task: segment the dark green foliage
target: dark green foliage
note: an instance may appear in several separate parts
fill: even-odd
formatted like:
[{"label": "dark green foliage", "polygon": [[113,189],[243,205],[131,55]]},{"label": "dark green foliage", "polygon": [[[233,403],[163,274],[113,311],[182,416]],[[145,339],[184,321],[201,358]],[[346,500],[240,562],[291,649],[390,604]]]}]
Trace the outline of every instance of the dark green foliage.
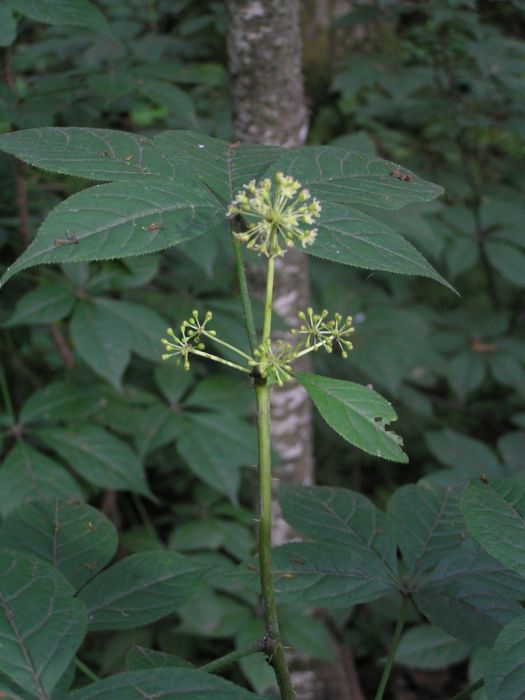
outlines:
[{"label": "dark green foliage", "polygon": [[[411,598],[410,623],[395,657],[398,664],[426,670],[443,668],[470,659],[471,682],[484,676],[486,687],[476,700],[518,700],[523,694],[525,563],[523,548],[525,341],[522,322],[525,273],[522,197],[525,50],[519,29],[524,24],[523,3],[456,2],[369,2],[332,21],[334,59],[320,69],[306,46],[307,83],[323,80],[321,105],[312,92],[312,144],[301,151],[231,144],[222,3],[61,0],[9,0],[0,6],[0,36],[6,81],[0,88],[0,148],[48,174],[2,156],[0,238],[4,278],[0,306],[2,364],[14,411],[6,404],[0,415],[3,445],[0,469],[0,635],[3,639],[0,692],[12,699],[135,698],[137,693],[190,698],[256,698],[242,684],[264,694],[273,681],[262,653],[247,657],[228,675],[236,684],[191,668],[263,636],[263,627],[247,563],[255,548],[251,514],[255,444],[250,387],[197,361],[191,375],[159,365],[159,337],[197,309],[211,309],[223,337],[246,346],[234,284],[226,207],[244,183],[282,170],[297,177],[323,204],[317,241],[310,249],[314,305],[353,313],[355,329],[349,365],[316,354],[316,373],[299,376],[328,425],[318,423],[319,481],[350,487],[282,488],[279,496],[285,519],[306,539],[274,550],[285,642],[319,659],[332,656],[326,626],[298,608],[326,607],[339,640],[352,644],[360,666],[382,659],[401,596]],[[119,674],[88,685],[73,669],[77,654],[101,675]],[[387,424],[397,416],[404,449]],[[407,466],[380,463],[376,457],[405,462]],[[29,204],[24,206],[20,180],[26,184]]]}]

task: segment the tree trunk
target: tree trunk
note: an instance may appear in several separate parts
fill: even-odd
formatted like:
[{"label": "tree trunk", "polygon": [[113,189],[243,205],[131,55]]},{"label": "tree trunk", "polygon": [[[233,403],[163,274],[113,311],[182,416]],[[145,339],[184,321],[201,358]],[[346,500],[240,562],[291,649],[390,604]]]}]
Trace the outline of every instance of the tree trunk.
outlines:
[{"label": "tree trunk", "polygon": [[[299,147],[304,144],[308,129],[308,116],[302,78],[302,50],[299,0],[226,0],[229,16],[228,46],[234,113],[234,139],[238,141]],[[295,382],[272,390],[272,443],[283,465],[274,472],[280,481],[298,484],[312,484],[314,480],[311,404],[305,391]],[[362,700],[352,659],[339,646],[336,667],[317,663],[296,653],[289,654],[292,681],[298,700]],[[284,258],[276,259],[274,307],[289,326],[296,325],[298,311],[308,306],[309,294],[308,259],[305,254],[291,249]],[[292,532],[274,507],[273,541],[278,544],[288,540]],[[309,369],[306,357],[301,370]],[[257,286],[257,279],[250,280]]]}]

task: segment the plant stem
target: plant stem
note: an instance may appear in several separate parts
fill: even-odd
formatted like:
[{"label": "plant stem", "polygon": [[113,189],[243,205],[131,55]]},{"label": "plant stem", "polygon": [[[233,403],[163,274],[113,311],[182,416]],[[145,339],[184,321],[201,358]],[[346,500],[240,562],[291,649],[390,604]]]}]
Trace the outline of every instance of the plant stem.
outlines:
[{"label": "plant stem", "polygon": [[263,343],[270,338],[272,318],[272,311],[273,289],[274,283],[275,261],[275,257],[270,257],[268,261],[266,290],[264,312]]},{"label": "plant stem", "polygon": [[259,447],[259,480],[260,502],[259,540],[258,544],[261,591],[263,604],[266,632],[271,644],[270,662],[274,669],[281,695],[282,700],[293,700],[295,696],[290,678],[278,624],[277,609],[273,587],[272,574],[271,541],[272,511],[271,459],[270,412],[270,389],[264,380],[260,380],[255,386],[257,405],[257,412]]},{"label": "plant stem", "polygon": [[78,669],[94,682],[96,682],[100,680],[98,676],[87,666],[77,657],[75,659],[75,663]]},{"label": "plant stem", "polygon": [[238,348],[224,341],[205,330],[202,330],[202,335],[219,344],[227,348],[241,356],[246,359],[250,361],[252,360],[252,357]]},{"label": "plant stem", "polygon": [[473,693],[483,687],[484,683],[484,679],[482,678],[476,681],[466,688],[461,691],[452,698],[452,700],[466,700],[471,697]]},{"label": "plant stem", "polygon": [[200,666],[200,670],[210,673],[221,671],[243,658],[258,652],[264,651],[265,647],[264,641],[259,640],[253,642],[227,654],[204,665]]},{"label": "plant stem", "polygon": [[258,345],[257,337],[253,315],[253,311],[249,294],[245,267],[243,261],[241,244],[234,235],[232,230],[232,244],[237,275],[239,284],[239,288],[250,346],[252,353],[254,352]]},{"label": "plant stem", "polygon": [[191,348],[191,353],[226,365],[230,367],[238,370],[242,372],[250,374],[251,370],[229,361],[212,354],[208,353],[204,351],[193,348]]},{"label": "plant stem", "polygon": [[2,395],[4,402],[6,410],[14,424],[16,421],[16,416],[13,404],[11,398],[5,375],[2,363],[0,361],[0,391]]},{"label": "plant stem", "polygon": [[403,629],[408,608],[409,601],[409,597],[404,597],[395,630],[387,660],[375,698],[375,700],[382,700],[390,675],[397,650]]}]

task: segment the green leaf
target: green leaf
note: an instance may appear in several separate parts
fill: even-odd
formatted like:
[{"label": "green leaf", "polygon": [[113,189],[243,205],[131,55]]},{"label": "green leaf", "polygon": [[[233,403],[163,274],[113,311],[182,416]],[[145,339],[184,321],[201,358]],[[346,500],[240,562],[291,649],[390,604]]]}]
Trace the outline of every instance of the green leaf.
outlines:
[{"label": "green leaf", "polygon": [[94,304],[100,309],[104,310],[116,319],[116,323],[126,325],[128,329],[131,350],[145,359],[159,361],[163,350],[160,340],[165,334],[168,323],[154,311],[144,306],[128,302],[100,297],[93,300]]},{"label": "green leaf", "polygon": [[[497,445],[499,451],[503,459],[506,469],[513,474],[517,474],[525,470],[525,430],[520,430],[506,433],[498,438]],[[514,422],[518,424],[516,417],[514,415]],[[523,426],[525,429],[525,422]]]},{"label": "green leaf", "polygon": [[169,111],[171,116],[176,117],[178,122],[192,127],[196,127],[196,122],[195,109],[193,101],[189,94],[177,86],[169,82],[150,78],[146,78],[138,81],[138,90],[155,104],[162,107],[166,107]]},{"label": "green leaf", "polygon": [[496,241],[489,241],[486,246],[487,257],[494,268],[498,270],[503,277],[514,284],[521,287],[525,286],[525,253],[516,246],[511,245],[507,243]]},{"label": "green leaf", "polygon": [[[272,165],[268,173],[281,171],[299,180],[323,205],[327,200],[344,204],[353,204],[358,203],[385,209],[397,209],[411,202],[430,201],[444,193],[443,188],[432,183],[426,182],[406,169],[401,169],[393,163],[372,155],[357,153],[340,148],[311,146],[297,151],[288,151]],[[400,179],[400,175],[409,176],[407,180]]]},{"label": "green leaf", "polygon": [[37,430],[39,437],[69,463],[74,470],[85,480],[100,487],[121,490],[129,490],[135,493],[150,495],[146,482],[142,463],[134,451],[125,443],[99,427],[86,425],[68,429],[54,428]]},{"label": "green leaf", "polygon": [[321,659],[333,663],[335,659],[335,651],[334,642],[324,622],[316,617],[308,616],[296,609],[290,608],[284,608],[279,611],[279,620],[285,643],[302,653],[312,658]]},{"label": "green leaf", "polygon": [[111,700],[138,700],[138,698],[148,698],[161,697],[165,700],[175,700],[180,697],[184,700],[204,700],[211,697],[215,700],[255,700],[258,696],[222,678],[194,669],[179,668],[175,671],[171,668],[163,668],[129,672],[113,676],[75,691],[70,695],[70,700],[101,700],[111,698]]},{"label": "green leaf", "polygon": [[391,528],[402,553],[404,561],[412,573],[424,570],[436,564],[445,556],[456,548],[460,547],[463,541],[465,528],[459,509],[459,488],[441,485],[422,479],[418,484],[411,484],[398,488],[388,503],[388,512]]},{"label": "green leaf", "polygon": [[464,470],[465,475],[478,476],[483,473],[492,477],[497,477],[503,475],[500,463],[493,451],[485,443],[450,429],[445,429],[440,431],[432,431],[425,433],[425,440],[431,452],[438,461],[447,466],[457,470]]},{"label": "green leaf", "polygon": [[79,596],[89,612],[89,630],[120,629],[129,629],[151,623],[174,612],[192,596],[202,581],[204,568],[202,564],[177,553],[161,550],[131,555],[121,560],[93,579],[80,591]]},{"label": "green leaf", "polygon": [[384,563],[372,552],[361,549],[324,544],[294,543],[272,549],[272,554],[274,565],[274,579],[279,602],[299,606],[311,606],[329,608],[348,607],[352,605],[372,601],[398,591],[398,583]]},{"label": "green leaf", "polygon": [[322,201],[322,212],[317,226],[318,234],[314,243],[306,248],[304,252],[329,260],[361,268],[388,271],[397,273],[419,275],[432,278],[453,289],[449,283],[443,278],[409,242],[387,225],[356,210],[337,204]]},{"label": "green leaf", "polygon": [[199,184],[174,182],[163,177],[143,176],[140,180],[97,185],[73,195],[53,209],[41,226],[35,239],[13,265],[5,272],[2,283],[21,270],[43,263],[65,263],[133,256],[162,250],[211,230],[225,222],[225,210],[219,206],[214,197]]},{"label": "green leaf", "polygon": [[486,688],[488,700],[522,700],[525,696],[525,669],[524,665],[525,651],[525,615],[521,615],[507,625],[502,631],[497,638],[489,658],[489,663],[485,676]]},{"label": "green leaf", "polygon": [[402,449],[402,439],[386,427],[392,421],[396,420],[397,416],[391,404],[370,388],[355,383],[304,373],[298,373],[295,378],[305,389],[327,423],[340,435],[351,444],[375,456],[394,461],[407,462],[408,458]]},{"label": "green leaf", "polygon": [[83,604],[72,597],[73,590],[60,573],[48,564],[33,557],[17,552],[2,551],[0,555],[0,635],[2,641],[2,672],[34,697],[43,699],[48,698],[68,666],[81,642],[85,633],[87,618]]},{"label": "green leaf", "polygon": [[22,424],[27,424],[47,422],[79,420],[93,413],[100,407],[101,399],[100,393],[94,388],[81,387],[68,382],[56,381],[48,384],[34,392],[23,405],[20,414],[20,420]]},{"label": "green leaf", "polygon": [[23,441],[19,441],[11,450],[0,467],[0,514],[4,517],[24,502],[56,497],[67,497],[82,499],[83,495],[79,486],[67,471],[42,453]]},{"label": "green leaf", "polygon": [[109,381],[116,389],[120,389],[123,373],[130,359],[132,340],[132,331],[127,323],[117,316],[109,309],[91,300],[82,300],[77,305],[71,323],[71,336],[76,352],[95,372]]},{"label": "green leaf", "polygon": [[503,627],[523,611],[517,600],[522,600],[525,595],[525,580],[520,576],[510,571],[486,553],[473,540],[467,539],[459,550],[454,551],[440,561],[435,570],[425,583],[414,590],[414,600],[419,608],[433,624],[438,626],[450,634],[470,644],[490,647]]},{"label": "green leaf", "polygon": [[472,482],[465,488],[461,501],[461,507],[468,529],[483,548],[504,565],[525,577],[525,486],[511,479],[502,481],[492,480],[488,483]]},{"label": "green leaf", "polygon": [[105,32],[110,32],[106,19],[97,7],[87,0],[7,0],[7,4],[14,10],[27,17],[36,21],[54,25],[63,25],[78,26]]},{"label": "green leaf", "polygon": [[164,405],[157,405],[148,408],[142,415],[140,421],[140,426],[138,430],[131,431],[139,454],[143,457],[154,451],[171,443],[180,436],[184,428],[184,420],[179,413]]},{"label": "green leaf", "polygon": [[409,629],[402,637],[395,658],[395,663],[413,668],[425,670],[437,670],[462,662],[468,657],[471,649],[469,645],[449,635],[438,628],[427,625],[419,625]]},{"label": "green leaf", "polygon": [[282,485],[279,489],[278,494],[283,516],[292,527],[307,538],[317,543],[324,543],[360,549],[371,556],[376,555],[393,571],[397,571],[396,554],[396,543],[389,532],[387,519],[383,513],[364,496],[348,489],[324,487],[309,487]]},{"label": "green leaf", "polygon": [[486,364],[483,359],[479,354],[467,350],[456,354],[450,362],[448,366],[447,379],[450,386],[460,401],[464,403],[470,394],[471,394],[481,386],[486,375]]},{"label": "green leaf", "polygon": [[219,492],[228,496],[231,500],[235,501],[240,481],[240,467],[255,464],[257,459],[255,432],[245,421],[235,416],[211,412],[187,413],[183,416],[184,428],[176,446],[177,451],[186,462],[191,470],[203,481]]},{"label": "green leaf", "polygon": [[0,546],[30,554],[51,564],[60,571],[76,590],[82,586],[108,563],[116,552],[118,537],[114,526],[100,511],[72,499],[64,500],[56,499],[52,501],[34,501],[20,507],[8,516],[0,527]]},{"label": "green leaf", "polygon": [[129,671],[133,671],[152,668],[181,667],[190,668],[195,666],[190,662],[177,656],[139,646],[135,646],[131,648],[126,657],[127,667]]},{"label": "green leaf", "polygon": [[0,47],[7,47],[12,45],[16,38],[17,23],[10,8],[6,5],[0,5]]},{"label": "green leaf", "polygon": [[7,327],[23,324],[46,323],[58,321],[66,317],[72,309],[75,302],[74,288],[67,284],[57,284],[45,283],[24,295],[18,302],[12,316],[3,325]]}]

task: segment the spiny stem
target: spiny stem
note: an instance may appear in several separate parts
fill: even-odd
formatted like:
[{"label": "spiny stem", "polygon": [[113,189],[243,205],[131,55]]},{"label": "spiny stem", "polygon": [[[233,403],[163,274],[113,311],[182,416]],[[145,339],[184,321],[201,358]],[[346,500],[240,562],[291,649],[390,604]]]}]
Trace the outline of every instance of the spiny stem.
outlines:
[{"label": "spiny stem", "polygon": [[255,389],[257,404],[257,412],[259,451],[259,480],[260,502],[259,540],[258,544],[261,591],[266,631],[273,647],[270,654],[271,663],[275,672],[282,700],[293,700],[295,696],[292,686],[278,624],[277,609],[273,587],[272,572],[271,541],[272,514],[271,509],[272,499],[271,448],[270,423],[270,387],[265,383],[256,384]]},{"label": "spiny stem", "polygon": [[219,344],[227,348],[241,356],[246,359],[250,361],[252,360],[252,357],[238,348],[222,340],[216,336],[205,330],[202,330],[201,333],[202,335]]},{"label": "spiny stem", "polygon": [[251,302],[249,294],[246,273],[242,253],[241,243],[235,236],[232,229],[232,244],[237,275],[239,284],[239,288],[250,346],[252,354],[258,346],[258,343]]},{"label": "spiny stem", "polygon": [[94,682],[96,682],[100,680],[98,676],[86,665],[77,657],[75,659],[75,663],[78,669],[87,677]]},{"label": "spiny stem", "polygon": [[266,290],[264,312],[263,343],[270,338],[271,331],[272,315],[273,285],[274,287],[275,258],[271,256],[268,260]]},{"label": "spiny stem", "polygon": [[476,681],[466,688],[461,691],[452,698],[452,700],[466,700],[470,698],[476,691],[483,687],[484,683],[484,679],[482,678]]},{"label": "spiny stem", "polygon": [[409,604],[409,598],[404,596],[402,603],[398,619],[386,663],[376,695],[374,700],[382,700],[390,675],[403,629]]},{"label": "spiny stem", "polygon": [[259,640],[250,643],[237,650],[231,652],[221,657],[201,666],[200,665],[200,670],[210,673],[214,673],[222,670],[230,666],[245,657],[265,650],[265,645],[264,640]]},{"label": "spiny stem", "polygon": [[206,352],[192,347],[190,351],[192,355],[193,354],[204,357],[219,363],[224,364],[230,367],[238,370],[242,372],[250,374],[251,370],[229,361],[212,354]]}]

